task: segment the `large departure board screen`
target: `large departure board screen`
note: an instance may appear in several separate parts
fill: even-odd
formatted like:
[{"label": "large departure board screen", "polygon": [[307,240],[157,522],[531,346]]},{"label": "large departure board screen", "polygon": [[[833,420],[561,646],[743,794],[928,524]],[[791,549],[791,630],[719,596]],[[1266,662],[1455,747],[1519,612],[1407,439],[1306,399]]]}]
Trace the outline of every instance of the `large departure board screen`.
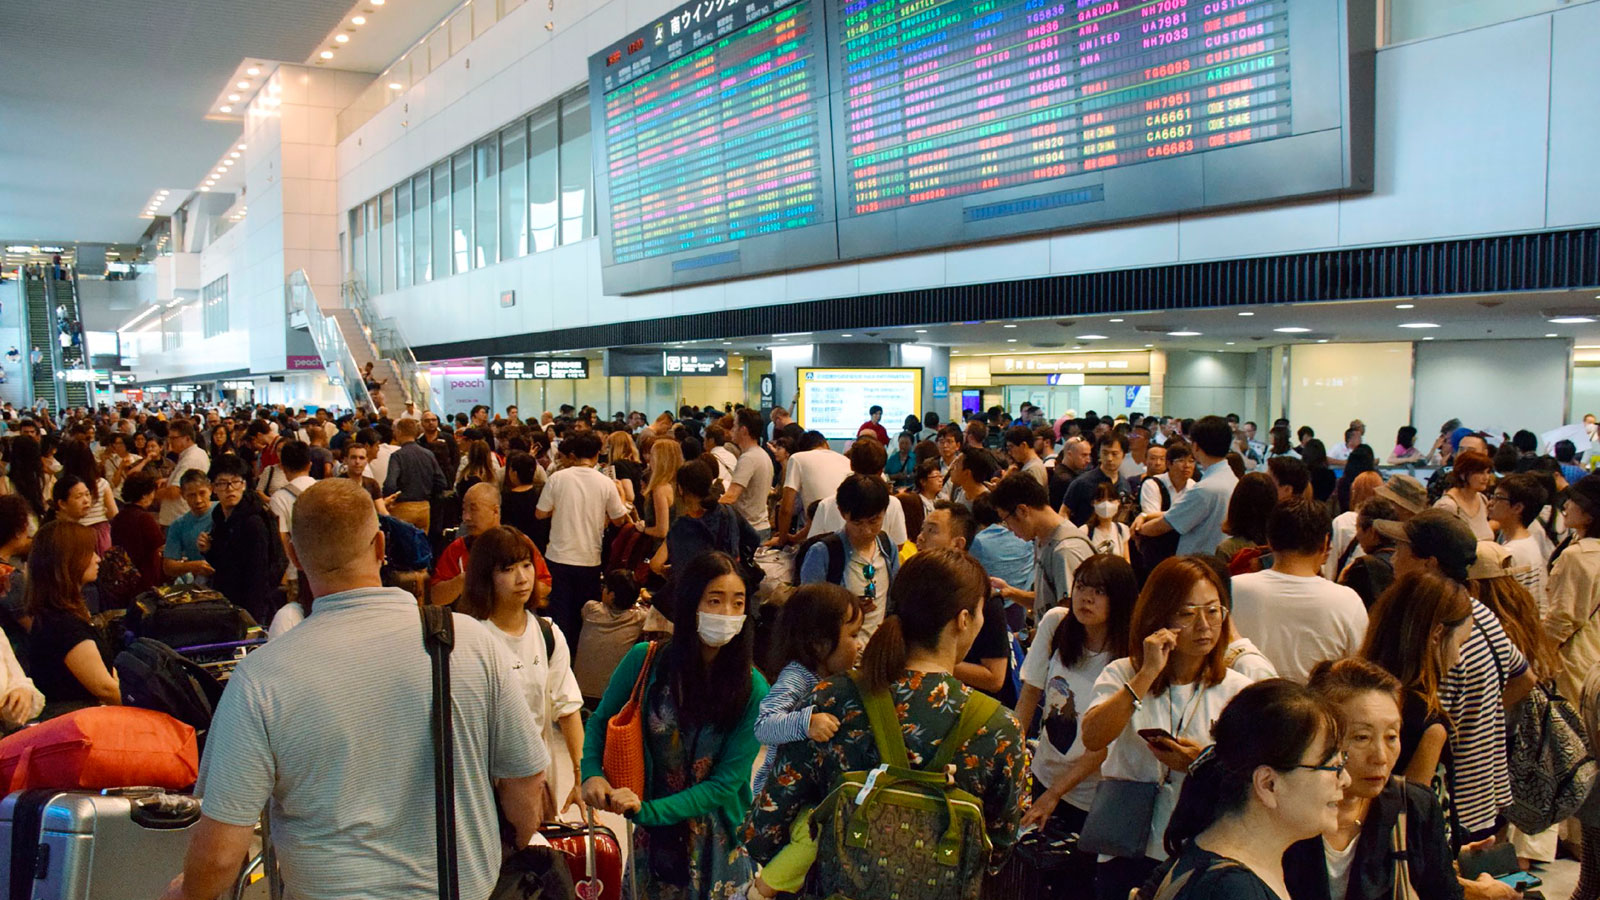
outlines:
[{"label": "large departure board screen", "polygon": [[[611,196],[602,191],[607,289],[633,290],[996,238],[1371,187],[1373,0],[793,0],[790,6],[751,5],[698,17],[691,14],[718,1],[701,0],[591,60],[602,146],[595,151]],[[741,252],[751,228],[730,214],[724,186],[735,149],[700,144],[699,118],[655,126],[667,96],[697,96],[710,83],[722,108],[742,108],[735,121],[784,131],[784,178],[796,178],[755,199],[758,234],[776,239],[758,254]],[[769,61],[787,69],[793,94],[751,99]],[[670,259],[672,272],[616,273],[612,270],[653,258]],[[712,28],[675,44],[673,28]],[[796,239],[820,230],[834,232],[834,241]],[[800,134],[825,143],[802,148]]]},{"label": "large departure board screen", "polygon": [[835,259],[836,249],[820,13],[814,0],[699,0],[591,58],[591,107],[595,130],[601,219],[605,234],[606,288],[624,290],[706,280]]}]

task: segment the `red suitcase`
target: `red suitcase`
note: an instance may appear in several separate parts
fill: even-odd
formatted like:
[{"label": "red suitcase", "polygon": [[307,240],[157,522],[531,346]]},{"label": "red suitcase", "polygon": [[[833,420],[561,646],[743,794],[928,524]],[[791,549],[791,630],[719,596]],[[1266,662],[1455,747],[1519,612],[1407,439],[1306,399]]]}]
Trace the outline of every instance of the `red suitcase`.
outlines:
[{"label": "red suitcase", "polygon": [[615,834],[607,827],[594,824],[592,810],[587,825],[558,822],[543,825],[539,832],[557,850],[565,856],[572,876],[578,900],[622,900],[623,871],[621,847]]}]

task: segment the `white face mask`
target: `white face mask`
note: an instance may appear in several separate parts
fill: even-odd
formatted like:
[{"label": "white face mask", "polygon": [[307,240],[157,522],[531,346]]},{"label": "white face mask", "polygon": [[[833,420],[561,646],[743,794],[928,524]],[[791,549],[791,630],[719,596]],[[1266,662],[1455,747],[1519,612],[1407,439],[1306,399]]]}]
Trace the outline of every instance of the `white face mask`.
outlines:
[{"label": "white face mask", "polygon": [[1119,508],[1119,504],[1112,501],[1097,502],[1094,507],[1097,515],[1104,518],[1113,518],[1116,514]]},{"label": "white face mask", "polygon": [[731,616],[702,612],[697,613],[697,628],[699,636],[706,645],[713,647],[721,647],[729,643],[742,631],[746,619],[745,615]]}]

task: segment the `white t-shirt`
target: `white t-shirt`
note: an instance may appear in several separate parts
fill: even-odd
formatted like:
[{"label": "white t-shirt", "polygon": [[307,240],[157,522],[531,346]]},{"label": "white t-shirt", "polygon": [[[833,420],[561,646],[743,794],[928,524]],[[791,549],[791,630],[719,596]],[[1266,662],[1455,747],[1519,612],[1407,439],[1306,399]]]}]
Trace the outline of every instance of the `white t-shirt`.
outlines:
[{"label": "white t-shirt", "polygon": [[[809,535],[813,536],[836,532],[844,527],[845,521],[838,509],[836,496],[829,496],[822,499],[817,506],[816,513],[811,525]],[[903,508],[898,500],[892,495],[884,516],[883,530],[889,537],[894,546],[899,547],[906,543],[909,538]]]},{"label": "white t-shirt", "polygon": [[1354,655],[1359,650],[1367,629],[1369,615],[1359,595],[1353,590],[1317,576],[1294,576],[1269,569],[1232,578],[1233,620],[1240,635],[1250,639],[1273,664],[1281,677],[1305,684],[1311,670],[1317,662]]},{"label": "white t-shirt", "polygon": [[865,597],[867,593],[866,565],[874,566],[874,609],[866,614],[860,638],[863,647],[885,618],[890,582],[888,566],[878,542],[874,541],[870,555],[860,553],[845,540],[846,558],[842,585],[855,597]]},{"label": "white t-shirt", "polygon": [[104,478],[97,478],[95,484],[91,486],[92,502],[88,513],[79,523],[83,525],[90,526],[104,522],[109,522],[109,518],[106,514],[105,499],[111,488],[109,482]]},{"label": "white t-shirt", "polygon": [[1110,528],[1098,527],[1092,525],[1085,528],[1086,535],[1095,547],[1096,553],[1113,555],[1127,558],[1130,529],[1128,525],[1120,522],[1112,522]]},{"label": "white t-shirt", "polygon": [[290,533],[292,511],[299,495],[312,486],[316,484],[316,480],[308,475],[303,475],[292,479],[272,493],[269,499],[269,509],[277,516],[280,533]]},{"label": "white t-shirt", "polygon": [[389,459],[399,448],[394,444],[380,443],[377,447],[375,458],[369,459],[365,474],[373,478],[380,486],[385,483]]},{"label": "white t-shirt", "polygon": [[725,488],[732,484],[732,475],[737,462],[738,453],[734,447],[726,443],[708,451],[708,455],[715,461],[718,467],[718,479]]},{"label": "white t-shirt", "polygon": [[1349,877],[1359,840],[1354,840],[1342,851],[1334,849],[1323,836],[1322,843],[1328,877],[1329,895],[1334,900],[1344,900],[1348,893]]},{"label": "white t-shirt", "polygon": [[[1352,510],[1340,514],[1332,520],[1330,547],[1329,553],[1323,567],[1323,577],[1331,581],[1336,581],[1340,573],[1339,564],[1340,558],[1355,540],[1355,536],[1358,513]],[[1345,565],[1364,555],[1364,551],[1357,544],[1350,552],[1349,558],[1345,560]]]},{"label": "white t-shirt", "polygon": [[512,635],[503,631],[491,621],[484,622],[489,632],[504,643],[513,658],[513,675],[519,684],[534,718],[537,729],[551,754],[555,754],[554,725],[560,718],[580,710],[583,704],[582,695],[572,670],[568,645],[560,628],[551,622],[553,651],[547,658],[543,634],[534,613],[526,612],[525,626],[521,635]]},{"label": "white t-shirt", "polygon": [[1163,511],[1160,488],[1154,483],[1159,480],[1165,486],[1170,497],[1171,503],[1175,504],[1194,484],[1193,480],[1186,481],[1182,490],[1173,489],[1170,474],[1164,473],[1152,479],[1146,480],[1140,490],[1140,506],[1141,512],[1153,514]]},{"label": "white t-shirt", "polygon": [[[197,445],[192,445],[180,454],[172,472],[167,480],[167,486],[179,486],[184,474],[191,469],[205,471],[209,469],[210,460],[206,452]],[[162,501],[158,517],[159,524],[167,527],[188,511],[187,503],[180,497]]]},{"label": "white t-shirt", "polygon": [[793,488],[797,493],[796,506],[802,513],[811,503],[834,495],[839,485],[851,472],[849,458],[826,447],[793,454],[785,466],[784,489]]},{"label": "white t-shirt", "polygon": [[[1252,682],[1243,674],[1229,668],[1219,684],[1201,689],[1198,684],[1170,686],[1167,690],[1143,697],[1142,709],[1135,711],[1123,731],[1108,747],[1108,756],[1101,768],[1101,776],[1162,785],[1156,799],[1150,834],[1145,853],[1151,859],[1164,860],[1168,857],[1162,845],[1165,832],[1183,783],[1185,772],[1169,772],[1152,753],[1146,741],[1136,733],[1141,729],[1159,728],[1202,747],[1212,744],[1211,728],[1229,701]],[[1136,673],[1130,658],[1123,657],[1108,664],[1096,681],[1090,708],[1125,690],[1124,686]]]},{"label": "white t-shirt", "polygon": [[303,607],[295,600],[287,603],[275,613],[269,626],[267,635],[269,641],[276,639],[303,622],[306,618]]},{"label": "white t-shirt", "polygon": [[759,532],[770,527],[768,502],[773,478],[773,461],[763,448],[753,445],[750,449],[741,452],[733,470],[732,483],[741,485],[743,489],[739,499],[731,505],[753,529]]},{"label": "white t-shirt", "polygon": [[574,566],[593,567],[602,565],[601,545],[603,533],[608,520],[620,519],[626,515],[626,510],[614,482],[592,466],[574,465],[551,474],[536,507],[538,511],[552,512],[551,533],[546,557],[549,561]]},{"label": "white t-shirt", "polygon": [[[1513,559],[1513,564],[1526,570],[1513,576],[1534,596],[1542,615],[1546,610],[1547,598],[1548,557],[1544,553],[1533,529],[1530,529],[1529,537],[1503,542],[1502,546],[1509,552]],[[1534,529],[1540,528],[1536,522]]]},{"label": "white t-shirt", "polygon": [[[1064,776],[1070,765],[1085,753],[1081,735],[1081,716],[1087,711],[1089,698],[1093,696],[1096,679],[1112,660],[1112,652],[1085,653],[1075,666],[1066,667],[1052,647],[1057,629],[1070,613],[1066,607],[1054,607],[1044,615],[1019,674],[1024,683],[1042,691],[1042,726],[1031,768],[1039,784],[1049,787]],[[1067,803],[1083,811],[1088,811],[1099,782],[1099,774],[1091,774],[1062,797]]]}]

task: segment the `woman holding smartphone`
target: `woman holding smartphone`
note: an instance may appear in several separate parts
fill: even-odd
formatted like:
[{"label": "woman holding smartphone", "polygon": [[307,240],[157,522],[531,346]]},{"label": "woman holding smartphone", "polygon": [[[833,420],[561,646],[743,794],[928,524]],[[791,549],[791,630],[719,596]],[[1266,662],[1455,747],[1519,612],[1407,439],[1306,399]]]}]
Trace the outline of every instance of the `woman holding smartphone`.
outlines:
[{"label": "woman holding smartphone", "polygon": [[1166,559],[1152,571],[1134,608],[1128,656],[1109,663],[1096,681],[1091,706],[1082,718],[1082,741],[1085,752],[1107,751],[1091,816],[1104,803],[1109,779],[1158,785],[1142,855],[1133,858],[1102,857],[1096,872],[1096,896],[1102,900],[1124,900],[1167,856],[1162,840],[1189,766],[1212,741],[1211,727],[1230,700],[1252,682],[1227,666],[1225,587],[1215,569],[1197,556]]}]

